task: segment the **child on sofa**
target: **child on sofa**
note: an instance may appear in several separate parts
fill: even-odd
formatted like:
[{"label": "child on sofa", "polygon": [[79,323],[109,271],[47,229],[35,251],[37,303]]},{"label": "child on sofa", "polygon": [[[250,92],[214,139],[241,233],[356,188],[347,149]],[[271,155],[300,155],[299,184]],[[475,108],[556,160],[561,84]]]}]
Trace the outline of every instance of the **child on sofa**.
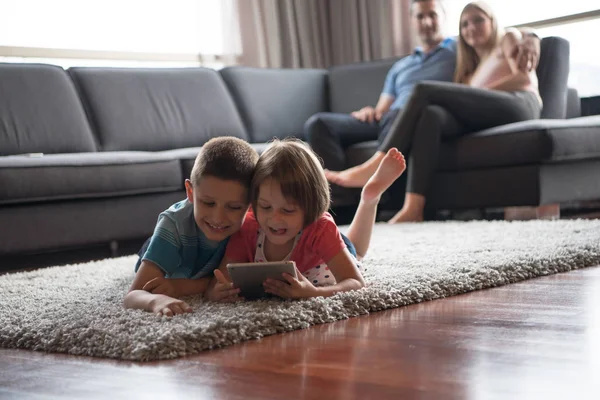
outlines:
[{"label": "child on sofa", "polygon": [[403,155],[396,149],[390,149],[376,172],[363,188],[360,203],[346,236],[341,234],[331,215],[327,211],[330,203],[329,186],[321,164],[311,149],[300,141],[289,140],[274,140],[259,158],[251,185],[251,204],[254,212],[248,214],[241,229],[231,237],[219,269],[214,271],[215,279],[205,294],[208,299],[214,301],[239,301],[239,289],[234,288],[229,280],[226,265],[234,262],[295,261],[297,269],[297,278],[284,274],[287,283],[269,278],[264,284],[265,292],[285,298],[304,298],[322,296],[331,296],[338,292],[360,289],[365,285],[357,263],[367,252],[375,219],[377,206],[383,192],[402,174],[406,166]]},{"label": "child on sofa", "polygon": [[195,161],[190,178],[185,181],[187,199],[176,203],[159,215],[153,235],[140,250],[140,257],[135,268],[136,274],[132,284],[124,300],[124,307],[144,310],[167,316],[191,311],[191,307],[177,297],[203,293],[210,283],[213,271],[217,268],[224,254],[229,237],[240,229],[249,207],[249,189],[258,154],[246,141],[232,137],[218,137],[210,140],[203,146]]}]

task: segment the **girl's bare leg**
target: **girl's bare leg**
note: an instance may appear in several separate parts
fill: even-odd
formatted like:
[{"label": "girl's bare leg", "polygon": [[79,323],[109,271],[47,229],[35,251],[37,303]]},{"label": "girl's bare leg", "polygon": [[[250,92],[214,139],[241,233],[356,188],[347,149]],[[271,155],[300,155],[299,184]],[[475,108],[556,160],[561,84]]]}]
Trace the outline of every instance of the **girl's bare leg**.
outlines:
[{"label": "girl's bare leg", "polygon": [[347,233],[347,236],[354,245],[359,259],[365,256],[370,244],[371,235],[375,221],[377,208],[381,196],[399,176],[403,173],[406,168],[406,162],[403,155],[395,148],[391,148],[382,158],[374,174],[369,178],[362,191],[360,202],[355,215]]}]

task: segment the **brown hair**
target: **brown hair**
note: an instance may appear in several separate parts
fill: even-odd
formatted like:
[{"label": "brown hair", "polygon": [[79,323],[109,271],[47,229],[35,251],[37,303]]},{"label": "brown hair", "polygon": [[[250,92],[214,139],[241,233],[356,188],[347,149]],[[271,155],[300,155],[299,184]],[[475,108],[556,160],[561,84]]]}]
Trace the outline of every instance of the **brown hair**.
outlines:
[{"label": "brown hair", "polygon": [[203,176],[212,176],[219,179],[236,181],[242,184],[244,187],[249,188],[258,158],[258,153],[250,144],[243,140],[235,137],[217,137],[211,139],[203,145],[195,160],[190,179],[193,186],[197,186]]},{"label": "brown hair", "polygon": [[314,152],[302,141],[290,138],[282,140],[274,139],[268,147],[261,155],[256,166],[251,185],[251,203],[256,214],[260,185],[268,179],[273,179],[279,183],[283,196],[297,204],[305,213],[304,227],[314,222],[324,213],[328,210],[330,203],[329,185],[320,162]]},{"label": "brown hair", "polygon": [[469,9],[475,9],[484,13],[487,17],[491,19],[492,25],[492,34],[488,43],[490,50],[495,48],[498,44],[502,35],[502,29],[499,28],[497,20],[490,6],[482,1],[477,1],[467,4],[462,11],[459,20],[459,37],[457,47],[457,60],[454,78],[454,82],[461,83],[468,83],[466,80],[472,76],[479,64],[480,60],[474,48],[467,44],[462,35],[462,18],[465,12]]}]

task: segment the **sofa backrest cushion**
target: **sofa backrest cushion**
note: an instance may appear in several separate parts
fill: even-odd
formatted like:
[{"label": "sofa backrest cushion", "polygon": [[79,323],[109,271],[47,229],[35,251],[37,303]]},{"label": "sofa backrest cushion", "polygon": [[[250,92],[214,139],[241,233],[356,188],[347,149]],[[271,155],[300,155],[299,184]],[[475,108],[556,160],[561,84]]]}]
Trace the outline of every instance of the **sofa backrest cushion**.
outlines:
[{"label": "sofa backrest cushion", "polygon": [[32,153],[63,153],[96,151],[96,147],[93,136],[84,111],[72,82],[63,68],[51,65],[33,64],[1,63],[0,68],[0,155]]},{"label": "sofa backrest cushion", "polygon": [[206,68],[183,68],[173,69],[151,68],[97,68],[80,67],[68,69],[79,89],[95,129],[101,149],[106,151],[127,150],[153,151],[200,146],[214,136],[233,136],[247,139],[247,135],[234,103],[217,71]]},{"label": "sofa backrest cushion", "polygon": [[560,37],[544,37],[541,41],[541,47],[539,64],[536,70],[539,82],[539,89],[543,102],[543,106],[541,118],[550,119],[562,119],[566,117],[567,111],[567,95],[570,58],[570,46],[568,41]]},{"label": "sofa backrest cushion", "polygon": [[368,105],[375,106],[383,89],[384,82],[388,72],[398,58],[330,67],[329,72],[330,102],[330,109],[333,112],[344,113],[349,113]]},{"label": "sofa backrest cushion", "polygon": [[319,69],[268,69],[236,66],[224,68],[220,72],[234,98],[247,128],[252,142],[257,143],[266,142],[275,137],[282,138],[291,136],[303,139],[303,125],[309,117],[318,112],[327,111],[328,98],[327,93],[327,71]]}]

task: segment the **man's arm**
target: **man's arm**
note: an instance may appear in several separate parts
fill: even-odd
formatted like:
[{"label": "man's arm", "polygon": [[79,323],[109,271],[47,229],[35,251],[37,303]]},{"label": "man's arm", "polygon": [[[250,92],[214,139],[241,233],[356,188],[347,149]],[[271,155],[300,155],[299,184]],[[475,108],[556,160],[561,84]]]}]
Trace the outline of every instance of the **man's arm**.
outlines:
[{"label": "man's arm", "polygon": [[395,99],[394,97],[387,94],[382,94],[379,99],[374,109],[372,106],[367,106],[357,111],[352,112],[351,115],[357,119],[363,122],[368,122],[379,121],[386,112],[388,112]]},{"label": "man's arm", "polygon": [[388,112],[395,99],[395,86],[398,69],[400,64],[396,63],[392,67],[388,72],[386,76],[381,94],[375,107],[370,106],[366,106],[358,110],[351,113],[353,117],[363,122],[373,123],[380,120],[384,114]]},{"label": "man's arm", "polygon": [[379,114],[379,118],[377,119],[380,119],[382,115],[388,112],[395,99],[394,97],[386,94],[382,94],[379,98],[379,99],[376,105],[375,110]]}]

